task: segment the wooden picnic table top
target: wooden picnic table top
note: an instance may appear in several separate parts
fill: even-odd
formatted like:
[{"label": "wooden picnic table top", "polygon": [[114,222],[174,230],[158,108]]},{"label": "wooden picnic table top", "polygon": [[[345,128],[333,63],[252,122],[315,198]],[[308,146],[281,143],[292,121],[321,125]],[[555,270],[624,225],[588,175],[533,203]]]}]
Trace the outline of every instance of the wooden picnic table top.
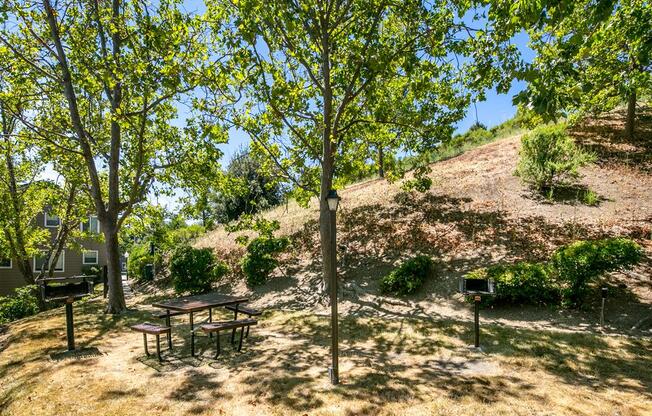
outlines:
[{"label": "wooden picnic table top", "polygon": [[215,307],[227,306],[247,302],[249,298],[243,297],[235,297],[214,292],[205,294],[181,297],[166,300],[152,304],[153,307],[174,311],[185,312],[189,313]]}]

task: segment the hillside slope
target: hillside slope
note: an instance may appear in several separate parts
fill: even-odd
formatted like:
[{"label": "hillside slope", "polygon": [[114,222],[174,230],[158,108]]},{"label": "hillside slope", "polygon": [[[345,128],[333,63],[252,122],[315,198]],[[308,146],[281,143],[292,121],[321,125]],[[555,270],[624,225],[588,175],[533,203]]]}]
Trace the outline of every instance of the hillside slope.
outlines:
[{"label": "hillside slope", "polygon": [[[342,200],[338,214],[338,255],[344,308],[345,312],[361,314],[424,314],[457,317],[468,314],[468,308],[455,293],[457,279],[470,270],[503,261],[545,259],[557,246],[579,239],[613,236],[629,236],[642,243],[648,255],[642,264],[632,271],[612,274],[609,278],[624,287],[619,295],[618,312],[614,312],[613,325],[622,329],[633,327],[652,312],[651,252],[652,212],[652,176],[650,172],[649,125],[645,124],[639,129],[642,141],[638,143],[622,143],[617,127],[620,113],[612,113],[600,119],[588,120],[572,134],[599,154],[599,163],[583,171],[582,185],[598,194],[601,203],[588,207],[575,199],[576,191],[566,192],[553,201],[543,199],[532,192],[513,175],[518,157],[520,136],[503,139],[477,148],[457,157],[432,165],[433,187],[426,194],[410,194],[401,191],[400,184],[378,179],[357,184],[340,191]],[[320,273],[317,214],[316,204],[305,210],[291,203],[266,213],[266,217],[279,220],[282,234],[291,236],[295,246],[284,258],[277,276],[251,294],[262,305],[290,308],[323,308],[319,294]],[[378,280],[401,260],[417,253],[430,254],[437,262],[437,275],[423,291],[405,301],[378,295]],[[198,240],[197,245],[213,248],[235,266],[242,253],[233,235],[218,229]],[[559,325],[559,317],[552,319],[548,311],[526,307],[524,321],[538,320],[545,325]],[[584,319],[594,321],[589,315],[569,311],[566,324],[574,327]],[[248,291],[240,281],[234,279],[227,289],[242,292]],[[495,311],[496,320],[507,316]]]}]

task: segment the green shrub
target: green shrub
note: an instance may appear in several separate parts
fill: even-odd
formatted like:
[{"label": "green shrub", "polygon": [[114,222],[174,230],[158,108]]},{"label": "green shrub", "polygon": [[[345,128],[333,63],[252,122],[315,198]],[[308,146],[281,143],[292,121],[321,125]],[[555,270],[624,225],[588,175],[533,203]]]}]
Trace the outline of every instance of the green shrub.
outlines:
[{"label": "green shrub", "polygon": [[430,257],[423,255],[419,255],[402,263],[399,267],[395,269],[382,279],[380,283],[381,292],[388,294],[399,295],[407,295],[413,293],[419,289],[431,274],[434,263]]},{"label": "green shrub", "polygon": [[513,264],[502,264],[475,270],[467,274],[465,278],[492,278],[496,286],[496,295],[492,297],[487,296],[482,299],[485,304],[535,304],[554,305],[562,303],[568,306],[580,306],[586,297],[590,283],[597,277],[606,272],[630,266],[638,262],[642,255],[641,249],[634,241],[623,238],[613,238],[593,241],[578,241],[561,247],[554,252],[550,261],[546,263],[535,263],[521,262]]},{"label": "green shrub", "polygon": [[14,295],[4,297],[0,297],[0,324],[2,324],[36,314],[39,311],[38,302],[36,295],[37,286],[31,285],[18,288],[14,290]]},{"label": "green shrub", "polygon": [[289,244],[289,239],[285,237],[274,237],[270,235],[265,235],[253,239],[249,241],[246,247],[247,253],[243,259],[241,264],[243,272],[246,277],[247,285],[251,287],[262,284],[267,280],[270,274],[278,265],[278,261],[277,256],[287,248]]},{"label": "green shrub", "polygon": [[587,205],[590,206],[596,206],[600,203],[600,198],[596,192],[590,190],[586,190],[586,191],[582,193],[581,198],[582,202]]},{"label": "green shrub", "polygon": [[243,215],[237,223],[230,225],[226,227],[227,231],[234,232],[249,230],[256,232],[259,235],[251,240],[247,234],[236,237],[236,241],[240,244],[246,247],[247,253],[241,263],[242,270],[245,275],[247,284],[250,287],[262,284],[266,281],[271,273],[278,265],[278,261],[277,256],[289,246],[290,240],[286,237],[274,237],[274,233],[279,230],[280,226],[279,222],[275,220],[268,220],[262,217],[256,217],[249,215]]},{"label": "green shrub", "polygon": [[557,278],[563,286],[563,292],[565,303],[572,306],[581,306],[588,290],[588,286],[592,280],[605,272],[617,270],[635,264],[640,260],[642,253],[640,246],[630,239],[620,238],[613,238],[601,240],[578,241],[560,248],[556,250],[551,259],[551,264],[554,269]]},{"label": "green shrub", "polygon": [[90,276],[95,278],[96,279],[100,279],[102,270],[100,266],[96,265],[88,266],[90,265],[86,265],[81,267],[81,274],[85,276]]},{"label": "green shrub", "polygon": [[483,303],[488,304],[512,304],[516,305],[527,304],[535,304],[552,305],[559,304],[561,297],[560,289],[549,269],[548,265],[541,263],[518,262],[514,264],[504,265],[496,265],[486,268],[478,269],[466,275],[467,279],[477,278],[482,279],[488,278],[493,279],[496,287],[496,296],[483,296]]},{"label": "green shrub", "polygon": [[174,251],[170,259],[170,271],[174,288],[177,293],[183,293],[188,292],[192,294],[198,294],[210,291],[213,283],[223,277],[229,271],[227,266],[224,262],[217,261],[211,249],[207,248],[197,249],[190,246],[181,246]]},{"label": "green shrub", "polygon": [[494,135],[489,131],[484,128],[477,128],[469,131],[466,135],[466,141],[477,144],[483,143],[489,141],[494,138]]},{"label": "green shrub", "polygon": [[425,193],[431,188],[433,180],[428,176],[431,172],[431,169],[429,165],[422,165],[415,168],[413,178],[414,179],[406,180],[402,183],[401,187],[405,192],[416,191],[421,193]]},{"label": "green shrub", "polygon": [[561,185],[567,185],[579,177],[579,168],[595,160],[595,155],[582,150],[575,145],[572,139],[566,134],[566,126],[562,124],[547,126],[540,126],[530,133],[523,136],[521,143],[520,157],[516,172],[524,181],[531,184],[541,191],[549,190]]},{"label": "green shrub", "polygon": [[162,259],[159,251],[152,255],[150,253],[150,243],[142,243],[132,247],[131,252],[130,250],[127,265],[127,270],[130,277],[140,282],[151,280],[151,276],[148,276],[145,272],[145,266],[149,264],[156,265],[158,269],[162,265]]}]

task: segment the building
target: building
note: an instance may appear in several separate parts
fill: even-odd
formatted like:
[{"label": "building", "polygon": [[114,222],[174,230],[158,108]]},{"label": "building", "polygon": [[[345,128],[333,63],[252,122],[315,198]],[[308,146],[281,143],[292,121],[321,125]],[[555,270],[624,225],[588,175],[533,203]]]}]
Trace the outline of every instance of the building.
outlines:
[{"label": "building", "polygon": [[[106,251],[104,243],[98,238],[88,238],[81,240],[75,239],[69,242],[59,258],[55,267],[54,276],[68,277],[83,274],[90,271],[94,267],[99,268],[106,263]],[[25,286],[25,280],[16,264],[16,259],[0,259],[0,296],[11,294],[15,288]],[[36,219],[38,225],[50,230],[52,241],[56,238],[57,230],[61,223],[59,218],[45,212],[38,215]],[[101,231],[101,224],[96,216],[90,215],[87,220],[80,224],[81,231],[99,236]],[[40,271],[45,260],[43,256],[34,256],[30,262],[35,275]]]}]

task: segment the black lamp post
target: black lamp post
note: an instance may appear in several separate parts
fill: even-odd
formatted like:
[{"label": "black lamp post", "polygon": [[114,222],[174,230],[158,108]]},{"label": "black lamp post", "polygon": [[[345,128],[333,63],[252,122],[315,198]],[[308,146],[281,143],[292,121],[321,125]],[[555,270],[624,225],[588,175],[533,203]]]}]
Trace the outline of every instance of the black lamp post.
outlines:
[{"label": "black lamp post", "polygon": [[336,247],[336,213],[339,203],[340,198],[337,194],[336,190],[331,189],[326,198],[330,214],[330,230],[331,258],[323,260],[331,262],[329,281],[330,281],[331,319],[332,344],[331,348],[332,358],[332,365],[329,371],[332,385],[339,385],[338,350],[338,324],[337,301],[337,273]]}]

